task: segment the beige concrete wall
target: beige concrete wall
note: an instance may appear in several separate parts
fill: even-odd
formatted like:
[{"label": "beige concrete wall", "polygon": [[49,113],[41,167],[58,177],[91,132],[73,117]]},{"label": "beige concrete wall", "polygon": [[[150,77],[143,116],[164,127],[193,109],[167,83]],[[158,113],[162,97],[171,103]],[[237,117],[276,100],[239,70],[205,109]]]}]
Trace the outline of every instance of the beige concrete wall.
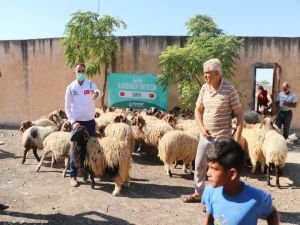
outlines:
[{"label": "beige concrete wall", "polygon": [[[255,65],[272,65],[276,63],[281,67],[280,90],[281,92],[281,85],[283,81],[289,81],[291,84],[291,90],[295,92],[300,100],[300,38],[290,38],[268,37],[243,37],[244,41],[244,46],[240,52],[240,59],[236,62],[235,79],[239,84],[240,88],[239,89],[243,95],[242,100],[244,109],[254,109],[255,72]],[[292,128],[300,128],[299,119],[300,121],[300,103],[297,108],[293,110]]]},{"label": "beige concrete wall", "polygon": [[[51,111],[58,108],[64,108],[64,98],[66,86],[74,79],[74,75],[73,70],[66,66],[63,51],[63,49],[60,44],[61,39],[37,39],[35,40],[11,41],[0,41],[0,70],[2,74],[0,81],[0,125],[16,126],[21,121],[26,119],[33,120],[47,114]],[[245,45],[240,52],[240,60],[237,61],[234,81],[239,84],[241,92],[243,96],[242,100],[244,109],[251,108],[253,103],[253,91],[255,75],[254,72],[254,65],[261,64],[269,64],[278,63],[282,69],[282,80],[289,80],[292,84],[292,89],[298,94],[300,90],[299,84],[300,80],[299,62],[300,56],[300,38],[285,38],[245,37]],[[183,46],[187,37],[153,36],[128,36],[130,37],[119,37],[119,51],[110,68],[112,72],[127,73],[151,73],[156,74],[160,72],[159,63],[159,54],[169,45]],[[169,97],[168,104],[169,108],[179,104],[175,86],[169,89]],[[292,127],[300,128],[299,119],[299,106],[294,112],[294,116]],[[103,76],[93,79],[100,89],[102,88],[103,80]],[[99,107],[100,99],[97,104]]]}]

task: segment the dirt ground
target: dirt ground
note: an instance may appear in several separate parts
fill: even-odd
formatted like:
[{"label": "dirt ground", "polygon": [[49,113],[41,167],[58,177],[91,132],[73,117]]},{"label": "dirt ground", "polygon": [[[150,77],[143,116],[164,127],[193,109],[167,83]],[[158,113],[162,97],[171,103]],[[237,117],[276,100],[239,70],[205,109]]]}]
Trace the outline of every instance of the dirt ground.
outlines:
[{"label": "dirt ground", "polygon": [[[123,188],[119,197],[112,196],[113,184],[109,178],[103,178],[97,182],[96,190],[91,190],[89,183],[83,183],[80,177],[81,184],[77,189],[69,186],[69,177],[63,179],[62,174],[63,163],[59,163],[55,168],[50,168],[50,158],[37,174],[36,170],[37,162],[32,153],[28,157],[25,164],[21,164],[23,152],[20,134],[15,130],[0,130],[0,141],[4,142],[0,146],[0,202],[9,205],[9,209],[0,212],[0,225],[9,224],[49,224],[53,225],[102,224],[134,224],[157,225],[175,224],[184,225],[201,224],[204,214],[200,203],[189,204],[182,203],[181,195],[193,193],[193,175],[183,173],[180,166],[174,170],[174,178],[169,178],[164,172],[162,163],[154,156],[143,154],[133,154],[133,166],[131,174],[132,180],[130,187]],[[250,184],[263,189],[272,194],[275,205],[280,212],[281,224],[300,224],[300,141],[290,146],[287,161],[280,179],[281,190],[274,186],[267,186],[265,176],[258,172],[254,175],[249,174],[250,168],[247,168],[242,179]],[[271,184],[275,185],[275,180],[272,176]],[[264,221],[259,221],[259,224],[268,224]],[[300,133],[296,135],[300,138]]]}]

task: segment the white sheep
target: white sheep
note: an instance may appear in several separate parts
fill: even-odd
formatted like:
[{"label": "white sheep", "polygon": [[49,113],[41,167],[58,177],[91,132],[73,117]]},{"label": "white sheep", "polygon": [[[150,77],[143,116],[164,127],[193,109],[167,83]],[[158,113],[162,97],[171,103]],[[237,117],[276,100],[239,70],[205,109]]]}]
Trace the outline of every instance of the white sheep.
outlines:
[{"label": "white sheep", "polygon": [[264,123],[265,131],[265,136],[264,141],[262,145],[262,150],[266,160],[267,170],[267,184],[270,185],[270,168],[271,164],[274,164],[276,171],[276,183],[277,187],[280,187],[279,180],[279,170],[285,165],[286,157],[287,159],[288,148],[287,143],[283,136],[274,129],[273,124],[271,118],[266,117],[263,122]]},{"label": "white sheep", "polygon": [[179,160],[183,160],[183,169],[186,173],[186,165],[189,164],[190,171],[192,174],[192,162],[195,158],[197,150],[198,142],[199,141],[198,137],[192,134],[182,131],[177,130],[173,130],[165,134],[160,140],[158,146],[158,155],[160,159],[164,162],[164,166],[167,173],[172,178],[172,173],[170,167],[170,165]]},{"label": "white sheep", "polygon": [[135,148],[135,141],[133,132],[131,126],[128,125],[124,123],[112,123],[108,125],[107,126],[104,131],[104,135],[107,137],[113,137],[125,142],[130,153],[133,153]]},{"label": "white sheep", "polygon": [[136,141],[144,142],[147,145],[157,148],[159,140],[164,136],[164,134],[175,129],[174,128],[164,121],[160,120],[160,122],[156,123],[157,122],[151,123],[151,122],[146,123],[142,116],[136,116],[132,121],[132,128],[134,135]]},{"label": "white sheep", "polygon": [[29,150],[33,149],[34,156],[36,157],[37,161],[41,161],[37,153],[37,149],[38,149],[42,150],[44,146],[43,147],[43,142],[46,137],[50,134],[61,129],[61,124],[59,124],[55,126],[42,127],[40,126],[33,126],[27,129],[24,133],[22,137],[22,146],[25,148],[23,157],[22,164],[24,164],[26,160],[26,156]]},{"label": "white sheep", "polygon": [[89,137],[87,130],[83,127],[79,127],[71,139],[74,143],[74,153],[75,165],[77,160],[82,160],[78,155],[78,153],[84,151],[85,148],[86,152],[83,164],[85,168],[89,171],[91,182],[91,186],[93,189],[95,185],[94,176],[103,176],[105,173],[113,177],[115,182],[115,188],[112,194],[117,195],[119,194],[123,183],[129,186],[130,178],[131,160],[131,156],[129,151],[125,143],[115,138],[111,137],[105,137],[101,138],[93,137]]},{"label": "white sheep", "polygon": [[42,117],[34,121],[25,120],[20,123],[20,126],[19,131],[22,133],[24,133],[29,127],[34,126],[44,126],[42,127],[50,126],[54,126],[58,124],[62,124],[64,120],[68,119],[67,118],[66,114],[63,110],[59,109],[60,110],[55,110],[52,112],[46,117]]},{"label": "white sheep", "polygon": [[249,154],[249,156],[252,166],[252,170],[250,172],[255,173],[257,162],[258,161],[259,161],[261,168],[261,172],[264,173],[264,168],[265,158],[262,151],[261,147],[263,143],[265,135],[264,129],[262,128],[261,124],[248,124],[244,123],[243,131],[242,132],[242,136],[245,140],[241,139],[243,140],[243,142],[241,146],[244,150],[245,152]]},{"label": "white sheep", "polygon": [[69,155],[71,138],[71,134],[68,132],[61,131],[57,131],[52,133],[47,136],[43,142],[43,153],[39,164],[37,168],[37,172],[39,171],[43,161],[46,156],[51,152],[52,154],[52,160],[51,167],[53,167],[54,162],[58,160],[64,159],[65,163],[65,167],[63,171],[63,177],[65,177],[67,168],[68,168],[69,159]]}]

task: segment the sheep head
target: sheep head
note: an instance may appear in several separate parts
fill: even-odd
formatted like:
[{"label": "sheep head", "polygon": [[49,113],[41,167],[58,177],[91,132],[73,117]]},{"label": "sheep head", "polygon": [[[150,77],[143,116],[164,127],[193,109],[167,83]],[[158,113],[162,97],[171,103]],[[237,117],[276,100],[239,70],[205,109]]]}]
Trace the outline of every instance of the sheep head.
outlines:
[{"label": "sheep head", "polygon": [[273,125],[273,121],[272,118],[269,117],[265,117],[262,123],[265,127],[265,130],[271,130],[275,129]]},{"label": "sheep head", "polygon": [[137,116],[136,118],[135,116],[132,120],[132,126],[136,126],[141,129],[143,129],[141,128],[145,125],[145,121],[143,117],[141,116]]},{"label": "sheep head", "polygon": [[77,127],[74,134],[72,135],[71,140],[74,143],[72,151],[73,151],[75,167],[77,168],[81,168],[83,167],[86,151],[86,146],[89,139],[89,134],[86,128],[85,127],[80,125],[80,126]]},{"label": "sheep head", "polygon": [[125,123],[126,121],[126,117],[124,115],[120,114],[121,115],[117,115],[114,119],[114,123],[121,123],[119,122]]},{"label": "sheep head", "polygon": [[20,125],[19,131],[23,133],[25,132],[25,129],[26,131],[29,127],[33,126],[33,123],[31,121],[27,120],[23,121],[22,121]]}]

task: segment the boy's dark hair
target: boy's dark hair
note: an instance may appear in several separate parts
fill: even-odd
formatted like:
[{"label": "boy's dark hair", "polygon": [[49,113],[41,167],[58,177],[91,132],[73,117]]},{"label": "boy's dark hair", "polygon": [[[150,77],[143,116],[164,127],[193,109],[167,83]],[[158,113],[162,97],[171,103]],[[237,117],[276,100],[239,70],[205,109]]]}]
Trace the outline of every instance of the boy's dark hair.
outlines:
[{"label": "boy's dark hair", "polygon": [[244,152],[239,144],[231,138],[224,137],[216,138],[216,142],[212,145],[212,147],[208,149],[206,154],[208,162],[215,161],[219,163],[224,167],[225,171],[226,171],[232,168],[235,168],[238,172],[240,174],[244,166],[245,162],[245,152]]}]

